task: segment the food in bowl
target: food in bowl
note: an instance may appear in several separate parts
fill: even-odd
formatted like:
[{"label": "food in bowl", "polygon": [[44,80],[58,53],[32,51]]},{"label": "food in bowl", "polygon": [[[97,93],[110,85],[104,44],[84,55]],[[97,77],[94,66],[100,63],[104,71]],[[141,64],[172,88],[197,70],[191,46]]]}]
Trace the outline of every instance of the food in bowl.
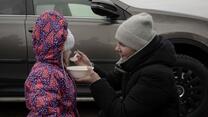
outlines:
[{"label": "food in bowl", "polygon": [[69,71],[72,75],[74,78],[82,78],[88,75],[88,68],[94,69],[94,67],[90,66],[70,66],[66,68],[68,69],[66,70],[70,70]]}]

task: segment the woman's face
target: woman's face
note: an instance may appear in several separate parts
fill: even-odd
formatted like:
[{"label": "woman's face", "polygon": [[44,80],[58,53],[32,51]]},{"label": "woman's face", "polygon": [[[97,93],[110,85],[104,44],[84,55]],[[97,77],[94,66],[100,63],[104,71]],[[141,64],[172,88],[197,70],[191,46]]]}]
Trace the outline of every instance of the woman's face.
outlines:
[{"label": "woman's face", "polygon": [[126,46],[120,42],[117,42],[116,44],[115,51],[118,52],[118,53],[123,60],[125,60],[134,53],[137,51],[133,49]]}]

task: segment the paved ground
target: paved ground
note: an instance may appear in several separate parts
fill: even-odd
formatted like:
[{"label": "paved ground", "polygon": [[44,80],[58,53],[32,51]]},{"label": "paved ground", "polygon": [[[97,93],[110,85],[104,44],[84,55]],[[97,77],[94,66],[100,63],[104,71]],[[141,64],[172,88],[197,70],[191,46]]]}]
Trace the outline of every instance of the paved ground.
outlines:
[{"label": "paved ground", "polygon": [[[3,102],[5,103],[0,103],[0,117],[26,117],[26,116],[28,112],[26,108],[24,103],[23,102],[13,103],[15,102],[9,103]],[[78,107],[80,114],[81,117],[96,117],[97,112],[98,110],[94,102],[79,102],[78,105]]]}]

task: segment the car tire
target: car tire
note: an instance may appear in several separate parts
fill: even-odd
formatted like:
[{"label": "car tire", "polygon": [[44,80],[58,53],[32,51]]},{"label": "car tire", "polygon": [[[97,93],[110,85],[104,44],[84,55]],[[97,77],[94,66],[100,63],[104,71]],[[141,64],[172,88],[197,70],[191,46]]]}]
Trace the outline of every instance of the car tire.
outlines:
[{"label": "car tire", "polygon": [[176,84],[179,96],[180,104],[180,117],[203,117],[208,116],[207,112],[206,112],[208,108],[208,71],[206,67],[199,61],[198,60],[186,55],[177,55],[177,60],[176,64],[173,68],[174,74],[174,79],[176,82]]}]

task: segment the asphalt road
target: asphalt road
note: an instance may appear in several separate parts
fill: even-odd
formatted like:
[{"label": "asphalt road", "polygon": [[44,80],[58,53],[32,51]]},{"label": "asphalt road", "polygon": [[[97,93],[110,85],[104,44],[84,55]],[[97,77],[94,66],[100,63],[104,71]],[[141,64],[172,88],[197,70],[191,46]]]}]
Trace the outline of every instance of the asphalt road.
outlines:
[{"label": "asphalt road", "polygon": [[[23,102],[0,102],[0,117],[26,117],[26,116],[28,112],[28,111],[25,106],[25,103]],[[80,117],[96,117],[98,110],[98,109],[94,102],[78,102],[78,108],[80,115]]]}]

